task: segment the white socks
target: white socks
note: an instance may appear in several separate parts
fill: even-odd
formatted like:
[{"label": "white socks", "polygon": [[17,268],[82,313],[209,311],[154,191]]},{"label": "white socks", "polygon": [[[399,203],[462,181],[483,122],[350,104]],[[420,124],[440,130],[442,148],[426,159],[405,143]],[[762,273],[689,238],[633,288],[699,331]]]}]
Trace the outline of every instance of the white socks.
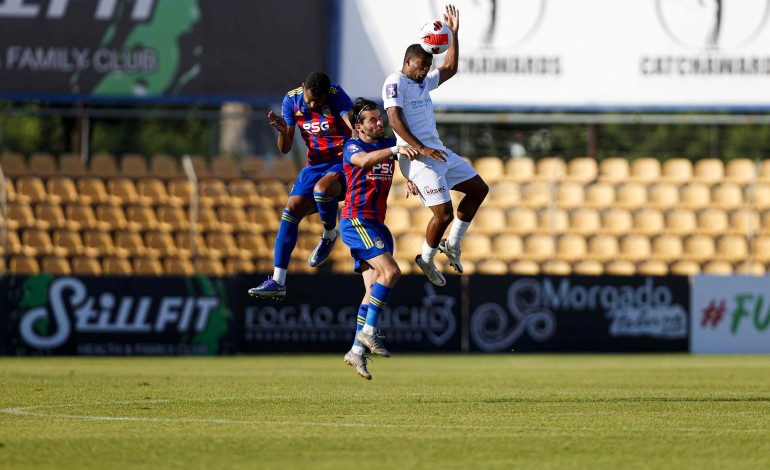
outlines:
[{"label": "white socks", "polygon": [[449,234],[447,238],[447,243],[450,247],[455,248],[459,248],[461,241],[469,227],[471,222],[462,221],[458,218],[455,218],[450,230]]},{"label": "white socks", "polygon": [[272,277],[272,279],[276,281],[279,285],[284,285],[287,273],[287,269],[286,269],[275,267],[274,269],[274,273]]},{"label": "white socks", "polygon": [[358,356],[364,355],[365,351],[365,348],[362,346],[358,346],[354,345],[351,350],[356,355],[360,355]]},{"label": "white socks", "polygon": [[370,335],[374,334],[375,330],[373,326],[366,324],[365,323],[362,330],[364,334]]},{"label": "white socks", "polygon": [[437,247],[433,248],[428,245],[427,240],[424,240],[422,247],[422,257],[423,261],[427,263],[431,263],[435,257],[436,253],[437,253],[438,249]]}]

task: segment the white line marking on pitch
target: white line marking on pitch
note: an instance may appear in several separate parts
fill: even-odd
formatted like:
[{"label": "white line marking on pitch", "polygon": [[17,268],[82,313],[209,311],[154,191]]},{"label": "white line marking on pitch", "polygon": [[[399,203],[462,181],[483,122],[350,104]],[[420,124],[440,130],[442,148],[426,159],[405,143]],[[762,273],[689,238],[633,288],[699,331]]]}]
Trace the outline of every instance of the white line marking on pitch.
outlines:
[{"label": "white line marking on pitch", "polygon": [[160,403],[180,403],[186,401],[223,401],[253,399],[277,399],[290,398],[287,396],[273,396],[269,397],[221,398],[178,400],[165,399],[151,400],[84,403],[53,405],[38,405],[0,409],[0,412],[13,415],[22,416],[101,421],[144,422],[199,423],[250,425],[303,426],[369,428],[414,429],[480,430],[544,431],[589,432],[663,432],[686,433],[770,433],[770,429],[718,429],[696,428],[614,428],[579,427],[492,425],[441,425],[417,424],[348,423],[318,422],[259,421],[195,418],[169,418],[74,415],[55,413],[43,413],[31,411],[37,409],[72,408],[95,406],[101,406]]}]

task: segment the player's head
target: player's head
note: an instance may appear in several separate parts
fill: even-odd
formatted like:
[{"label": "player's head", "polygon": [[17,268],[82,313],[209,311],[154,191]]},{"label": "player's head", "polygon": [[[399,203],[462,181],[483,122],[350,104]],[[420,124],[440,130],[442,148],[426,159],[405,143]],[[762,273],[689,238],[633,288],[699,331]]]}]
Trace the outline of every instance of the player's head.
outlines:
[{"label": "player's head", "polygon": [[319,107],[325,103],[328,94],[331,86],[330,79],[324,72],[313,71],[308,75],[302,85],[303,91],[303,99],[309,108],[314,109]]},{"label": "player's head", "polygon": [[412,44],[406,49],[402,71],[407,77],[419,83],[421,83],[427,75],[432,65],[433,59],[433,55],[427,52],[418,44]]},{"label": "player's head", "polygon": [[373,101],[360,97],[358,97],[348,113],[352,124],[359,135],[363,140],[368,141],[380,140],[385,137],[384,125],[380,110],[377,104]]}]

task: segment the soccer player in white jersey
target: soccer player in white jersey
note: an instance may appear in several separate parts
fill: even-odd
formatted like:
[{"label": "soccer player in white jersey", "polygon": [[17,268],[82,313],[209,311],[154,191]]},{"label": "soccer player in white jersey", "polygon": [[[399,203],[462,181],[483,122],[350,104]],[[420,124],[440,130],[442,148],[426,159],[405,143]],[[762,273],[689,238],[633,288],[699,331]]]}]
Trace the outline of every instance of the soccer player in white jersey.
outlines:
[{"label": "soccer player in white jersey", "polygon": [[[428,224],[421,254],[416,257],[416,262],[432,283],[442,287],[446,282],[444,276],[435,266],[434,259],[438,250],[446,254],[452,267],[462,274],[463,269],[460,259],[460,242],[489,190],[487,185],[470,164],[444,145],[438,135],[430,92],[457,74],[459,46],[458,42],[459,12],[452,4],[445,6],[444,21],[453,33],[453,40],[442,65],[431,72],[433,56],[417,44],[408,46],[401,71],[391,74],[384,82],[382,96],[390,124],[396,135],[399,145],[411,145],[421,154],[417,159],[399,159],[401,171],[417,188],[422,204],[432,210],[433,216]],[[455,190],[466,194],[458,205],[456,219],[448,190]],[[451,228],[447,238],[442,237],[451,223]]]}]

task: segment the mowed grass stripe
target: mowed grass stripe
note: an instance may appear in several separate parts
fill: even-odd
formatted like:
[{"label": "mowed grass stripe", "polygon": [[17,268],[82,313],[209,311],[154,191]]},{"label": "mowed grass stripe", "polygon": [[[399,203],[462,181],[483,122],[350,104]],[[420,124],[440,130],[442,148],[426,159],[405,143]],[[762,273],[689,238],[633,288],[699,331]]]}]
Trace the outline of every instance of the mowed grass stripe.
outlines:
[{"label": "mowed grass stripe", "polygon": [[354,468],[364,461],[367,467],[513,468],[679,468],[703,465],[708,467],[759,468],[770,466],[770,356],[609,355],[398,355],[371,363],[372,383],[361,379],[335,355],[248,356],[204,358],[3,358],[0,365],[0,468],[103,468],[109,461],[109,468]]}]

